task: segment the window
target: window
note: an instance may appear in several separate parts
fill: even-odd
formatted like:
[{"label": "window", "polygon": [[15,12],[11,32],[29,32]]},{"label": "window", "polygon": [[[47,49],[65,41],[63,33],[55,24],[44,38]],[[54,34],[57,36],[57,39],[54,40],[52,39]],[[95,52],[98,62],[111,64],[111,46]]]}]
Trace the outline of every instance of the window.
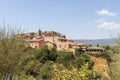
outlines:
[{"label": "window", "polygon": [[69,43],[69,48],[73,48],[72,47]]},{"label": "window", "polygon": [[61,48],[61,45],[58,46]]}]

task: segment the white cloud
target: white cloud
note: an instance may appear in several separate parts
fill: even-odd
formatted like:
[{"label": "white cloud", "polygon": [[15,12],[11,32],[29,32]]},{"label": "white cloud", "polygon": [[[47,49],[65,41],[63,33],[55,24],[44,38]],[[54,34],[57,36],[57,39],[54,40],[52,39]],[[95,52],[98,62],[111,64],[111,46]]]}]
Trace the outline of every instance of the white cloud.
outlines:
[{"label": "white cloud", "polygon": [[114,12],[110,12],[110,11],[106,9],[104,9],[97,11],[98,16],[99,15],[110,16],[116,16],[118,14]]},{"label": "white cloud", "polygon": [[109,22],[105,21],[106,22],[103,22],[99,25],[97,27],[102,29],[113,30],[120,30],[120,24],[118,24],[113,22]]}]

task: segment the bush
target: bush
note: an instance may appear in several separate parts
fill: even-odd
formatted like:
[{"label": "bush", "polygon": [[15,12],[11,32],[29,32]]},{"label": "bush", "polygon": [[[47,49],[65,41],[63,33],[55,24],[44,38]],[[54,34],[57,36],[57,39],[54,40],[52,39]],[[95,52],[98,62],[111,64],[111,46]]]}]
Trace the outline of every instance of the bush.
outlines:
[{"label": "bush", "polygon": [[84,54],[77,55],[75,58],[75,62],[72,64],[76,65],[77,68],[81,68],[81,66],[87,63],[88,63],[89,68],[92,69],[92,67],[94,63],[91,58],[90,58],[88,54],[84,53]]},{"label": "bush", "polygon": [[74,56],[73,53],[67,52],[58,52],[58,56],[56,60],[57,63],[62,64],[65,66],[63,67],[69,68],[73,65],[70,63],[74,60]]},{"label": "bush", "polygon": [[78,69],[74,68],[70,70],[56,71],[52,74],[52,76],[51,80],[97,80],[98,78],[97,77],[97,73],[95,71],[91,70],[88,69],[88,64],[87,63],[85,64],[80,68]]},{"label": "bush", "polygon": [[53,71],[52,64],[53,66],[53,62],[51,61],[47,61],[41,68],[39,72],[40,75],[39,76],[40,78],[45,79],[49,78],[50,77],[50,73]]},{"label": "bush", "polygon": [[27,75],[23,72],[21,72],[21,73],[13,78],[13,80],[36,80],[33,76]]},{"label": "bush", "polygon": [[20,65],[20,62],[23,60],[20,58],[24,57],[25,51],[24,52],[25,48],[25,43],[22,36],[18,35],[21,34],[18,32],[21,32],[19,29],[15,28],[16,29],[12,28],[6,28],[10,26],[1,26],[0,29],[0,72],[2,76],[1,78],[0,76],[0,80],[2,78],[11,78],[12,80],[12,77],[19,73],[21,70],[21,66],[23,65]]},{"label": "bush", "polygon": [[107,51],[105,52],[101,52],[89,53],[87,54],[97,57],[101,57],[107,59],[110,63],[111,59],[111,54]]}]

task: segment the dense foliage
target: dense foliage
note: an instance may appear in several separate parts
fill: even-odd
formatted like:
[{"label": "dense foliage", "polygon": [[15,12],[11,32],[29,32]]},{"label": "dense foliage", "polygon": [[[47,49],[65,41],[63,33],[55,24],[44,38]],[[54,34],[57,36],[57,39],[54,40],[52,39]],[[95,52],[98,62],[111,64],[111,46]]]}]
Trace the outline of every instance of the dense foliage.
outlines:
[{"label": "dense foliage", "polygon": [[[120,44],[118,43],[117,45],[110,47],[110,49],[108,51],[111,56],[111,62],[109,63],[110,73],[109,73],[111,77],[112,80],[119,80],[120,78]],[[120,42],[120,41],[119,40],[119,42]]]},{"label": "dense foliage", "polygon": [[119,80],[120,78],[120,39],[118,38],[117,42],[116,40],[116,45],[112,46],[108,46],[107,44],[107,46],[103,46],[103,47],[106,51],[107,55],[110,55],[108,56],[109,58],[109,71],[110,69],[109,74],[111,78],[111,80]]}]

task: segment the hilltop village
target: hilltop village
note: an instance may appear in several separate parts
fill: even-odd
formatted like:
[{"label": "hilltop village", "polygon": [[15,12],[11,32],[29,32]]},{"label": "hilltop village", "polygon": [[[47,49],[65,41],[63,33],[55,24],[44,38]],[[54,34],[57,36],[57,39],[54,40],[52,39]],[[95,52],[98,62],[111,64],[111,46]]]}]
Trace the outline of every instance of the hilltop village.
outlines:
[{"label": "hilltop village", "polygon": [[87,52],[94,53],[98,52],[102,52],[106,51],[102,48],[94,46],[87,46],[84,42],[76,43],[72,40],[71,39],[67,39],[66,36],[61,34],[57,32],[51,31],[46,31],[42,32],[41,30],[38,30],[38,32],[30,32],[24,35],[24,38],[27,43],[29,47],[34,48],[40,48],[44,45],[47,45],[49,49],[50,48],[55,47],[58,51],[62,51],[71,52],[75,53],[76,49],[81,48],[82,51]]}]

